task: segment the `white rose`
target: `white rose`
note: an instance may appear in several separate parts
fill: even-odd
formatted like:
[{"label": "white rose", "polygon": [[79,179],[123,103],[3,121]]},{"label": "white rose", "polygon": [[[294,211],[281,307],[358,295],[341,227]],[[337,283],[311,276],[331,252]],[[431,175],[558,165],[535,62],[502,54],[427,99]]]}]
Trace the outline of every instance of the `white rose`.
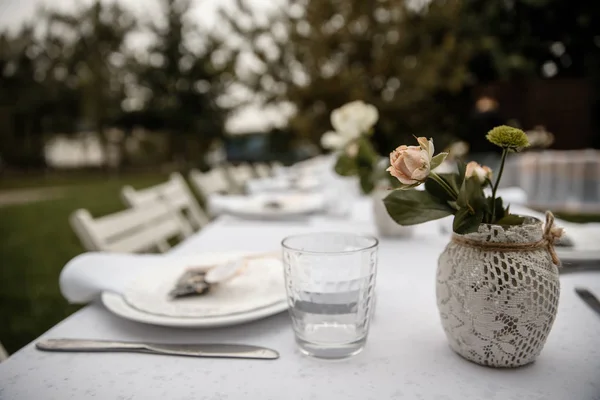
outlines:
[{"label": "white rose", "polygon": [[346,153],[349,157],[353,158],[357,156],[358,155],[359,147],[358,143],[353,143],[346,148]]},{"label": "white rose", "polygon": [[367,133],[376,123],[378,119],[378,112],[375,106],[367,104],[361,101],[353,101],[335,110],[331,114],[331,123],[335,131],[330,131],[324,134],[321,139],[321,144],[326,148],[338,150],[346,146],[347,144],[356,139],[362,134]]},{"label": "white rose", "polygon": [[331,115],[331,124],[337,132],[347,137],[356,138],[361,134],[366,133],[375,125],[378,119],[378,112],[375,106],[359,101],[353,101],[333,111]]},{"label": "white rose", "polygon": [[346,138],[334,131],[329,131],[322,135],[321,140],[321,144],[324,148],[334,150],[339,150],[345,147],[348,142]]}]

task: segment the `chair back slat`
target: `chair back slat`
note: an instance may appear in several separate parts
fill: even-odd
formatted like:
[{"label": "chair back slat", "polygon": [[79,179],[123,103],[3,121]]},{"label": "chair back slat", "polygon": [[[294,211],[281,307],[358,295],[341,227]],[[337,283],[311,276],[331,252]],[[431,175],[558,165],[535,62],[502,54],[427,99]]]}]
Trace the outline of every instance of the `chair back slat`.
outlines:
[{"label": "chair back slat", "polygon": [[87,250],[125,252],[137,253],[157,249],[162,252],[170,248],[167,240],[182,235],[181,225],[171,210],[162,202],[152,202],[148,201],[141,205],[105,216],[94,219],[88,210],[82,209],[76,210],[70,217],[71,225]]},{"label": "chair back slat", "polygon": [[131,206],[142,205],[149,201],[163,201],[176,213],[182,227],[182,231],[186,237],[191,235],[194,231],[203,227],[210,221],[205,212],[201,209],[180,173],[173,173],[167,182],[147,188],[136,190],[127,185],[122,190],[122,196],[126,204]]},{"label": "chair back slat", "polygon": [[256,174],[259,178],[267,178],[271,176],[271,171],[270,167],[266,164],[262,163],[258,163],[254,165],[254,167]]},{"label": "chair back slat", "polygon": [[222,193],[226,193],[230,192],[230,183],[224,170],[220,168],[215,168],[205,173],[203,173],[197,170],[190,171],[190,181],[198,193],[206,200],[211,194]]},{"label": "chair back slat", "polygon": [[245,187],[246,181],[255,178],[254,173],[251,166],[245,163],[237,166],[231,166],[231,165],[227,167],[227,173],[232,183],[235,187],[237,191],[243,191]]}]

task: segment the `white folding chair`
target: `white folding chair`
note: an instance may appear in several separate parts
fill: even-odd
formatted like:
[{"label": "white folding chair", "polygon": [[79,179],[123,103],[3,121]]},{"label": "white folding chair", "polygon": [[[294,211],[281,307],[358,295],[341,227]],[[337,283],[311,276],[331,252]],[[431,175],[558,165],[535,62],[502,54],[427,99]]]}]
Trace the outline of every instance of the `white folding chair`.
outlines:
[{"label": "white folding chair", "polygon": [[173,173],[167,182],[147,188],[136,190],[130,186],[123,187],[121,194],[124,201],[127,205],[132,206],[142,205],[149,201],[164,201],[170,208],[176,212],[186,236],[190,235],[195,231],[205,226],[210,221],[205,212],[201,209],[181,174],[177,173]]},{"label": "white folding chair", "polygon": [[87,209],[78,209],[70,215],[70,224],[86,249],[90,251],[105,251],[138,253],[156,249],[161,252],[167,251],[170,247],[168,240],[175,237],[183,238],[184,236],[181,226],[174,213],[164,202],[154,201],[149,201],[140,206],[137,206],[112,214],[97,218],[92,217]]},{"label": "white folding chair", "polygon": [[237,191],[244,191],[246,181],[255,178],[253,171],[251,166],[245,163],[236,166],[228,165],[226,169],[230,180],[235,187]]},{"label": "white folding chair", "polygon": [[190,170],[189,177],[192,185],[199,194],[206,200],[211,194],[222,193],[228,193],[230,190],[230,183],[224,170],[220,168],[214,168],[208,172],[204,173],[197,170]]},{"label": "white folding chair", "polygon": [[266,164],[262,163],[258,163],[254,165],[254,169],[256,174],[259,178],[267,178],[271,176],[271,168]]}]

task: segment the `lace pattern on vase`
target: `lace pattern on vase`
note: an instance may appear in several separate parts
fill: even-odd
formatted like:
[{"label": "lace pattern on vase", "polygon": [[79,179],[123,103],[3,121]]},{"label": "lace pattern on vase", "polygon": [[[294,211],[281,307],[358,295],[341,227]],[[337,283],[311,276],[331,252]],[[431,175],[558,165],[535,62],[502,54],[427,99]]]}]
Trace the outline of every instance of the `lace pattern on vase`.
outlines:
[{"label": "lace pattern on vase", "polygon": [[[558,271],[546,249],[541,248],[517,252],[488,250],[451,242],[440,256],[437,274],[436,295],[442,324],[452,349],[465,358],[479,364],[497,367],[514,367],[530,363],[540,354],[556,316],[559,294]],[[518,226],[504,227],[493,225],[481,225],[478,232],[465,235],[470,240],[493,243],[526,243],[539,241],[542,237],[542,222],[532,220],[530,224]]]}]

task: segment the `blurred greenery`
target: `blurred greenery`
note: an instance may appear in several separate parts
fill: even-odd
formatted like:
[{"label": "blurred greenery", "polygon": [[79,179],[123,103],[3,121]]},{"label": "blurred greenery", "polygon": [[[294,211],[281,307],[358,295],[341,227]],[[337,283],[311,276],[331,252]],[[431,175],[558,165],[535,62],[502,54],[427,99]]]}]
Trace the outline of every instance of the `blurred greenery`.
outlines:
[{"label": "blurred greenery", "polygon": [[69,225],[68,218],[71,212],[78,208],[88,208],[94,217],[124,209],[118,193],[123,185],[131,184],[138,189],[167,180],[167,175],[153,174],[134,175],[130,174],[109,178],[95,174],[79,174],[75,176],[50,176],[26,179],[2,180],[0,188],[33,186],[39,187],[40,182],[48,186],[58,184],[62,188],[61,197],[33,203],[0,207],[0,228],[3,239],[0,243],[0,339],[9,352],[14,352],[75,311],[77,307],[68,305],[59,292],[58,279],[61,270],[69,259],[85,251]]},{"label": "blurred greenery", "polygon": [[[49,8],[40,11],[35,21],[24,24],[18,32],[0,31],[0,160],[4,167],[41,169],[45,164],[43,151],[46,140],[58,134],[94,133],[106,154],[118,154],[106,162],[106,167],[121,168],[133,161],[127,145],[136,129],[162,133],[167,138],[166,157],[161,162],[175,162],[184,167],[191,165],[201,166],[203,158],[213,141],[222,138],[228,109],[215,102],[232,79],[232,63],[222,57],[216,62],[211,61],[213,54],[221,49],[223,42],[188,18],[191,5],[190,0],[160,0],[164,18],[157,21],[137,18],[118,3],[106,4],[97,0],[90,4],[79,4],[71,10]],[[141,33],[148,35],[152,45],[144,51],[133,49],[128,43],[132,37]]]},{"label": "blurred greenery", "polygon": [[[587,79],[593,83],[596,93],[600,93],[600,50],[597,27],[600,20],[600,3],[583,0],[526,0],[504,1],[456,0],[418,2],[395,0],[365,2],[360,0],[291,0],[268,16],[255,13],[248,0],[236,0],[236,10],[222,13],[235,35],[235,39],[251,49],[256,66],[237,79],[261,97],[265,103],[290,102],[298,111],[290,120],[290,127],[298,134],[316,141],[329,126],[329,116],[332,110],[349,101],[360,99],[377,106],[381,116],[374,138],[381,153],[387,153],[399,143],[407,142],[411,135],[434,137],[440,149],[470,129],[467,123],[476,92],[490,90],[494,83],[508,80],[520,88],[524,80],[567,78]],[[519,94],[513,101],[518,102],[523,96]]]}]

